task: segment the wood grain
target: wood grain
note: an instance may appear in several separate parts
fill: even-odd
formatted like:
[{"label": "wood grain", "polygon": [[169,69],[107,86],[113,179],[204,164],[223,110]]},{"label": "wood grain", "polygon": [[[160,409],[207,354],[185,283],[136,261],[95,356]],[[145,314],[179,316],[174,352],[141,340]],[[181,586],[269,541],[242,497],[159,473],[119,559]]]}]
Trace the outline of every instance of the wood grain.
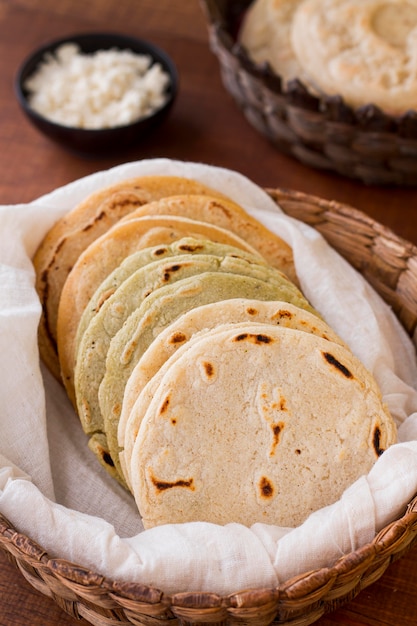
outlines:
[{"label": "wood grain", "polygon": [[[370,187],[329,173],[312,170],[281,154],[249,125],[222,86],[217,61],[209,47],[204,16],[197,0],[118,0],[91,0],[84,2],[73,0],[0,0],[0,204],[26,202],[78,178],[123,162],[144,158],[163,157],[204,162],[237,170],[264,187],[281,187],[294,189],[352,205],[391,228],[399,235],[417,244],[417,190]],[[113,30],[148,39],[161,46],[174,58],[180,74],[179,97],[169,118],[153,136],[124,155],[99,159],[84,159],[67,152],[42,136],[30,126],[19,109],[13,93],[13,81],[19,64],[34,47],[56,37],[73,33],[94,30]],[[415,626],[417,603],[417,549],[390,566],[382,578],[345,606],[316,622],[317,626]],[[15,567],[0,552],[0,626],[68,626],[88,623],[69,616],[51,599],[34,590]]]}]

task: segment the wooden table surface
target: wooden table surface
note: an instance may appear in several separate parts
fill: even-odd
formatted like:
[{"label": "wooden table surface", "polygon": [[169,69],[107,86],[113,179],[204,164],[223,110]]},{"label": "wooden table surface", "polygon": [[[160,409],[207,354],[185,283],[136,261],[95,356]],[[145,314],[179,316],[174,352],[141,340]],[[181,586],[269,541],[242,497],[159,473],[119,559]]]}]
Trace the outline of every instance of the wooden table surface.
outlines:
[{"label": "wooden table surface", "polygon": [[[248,124],[222,86],[216,59],[210,51],[204,14],[197,0],[91,0],[84,2],[68,0],[0,0],[0,204],[26,202],[78,178],[120,163],[143,158],[162,157],[204,162],[240,171],[262,186],[291,188],[353,205],[394,230],[399,235],[417,244],[417,190],[371,187],[324,172],[312,170],[278,152]],[[68,153],[45,138],[29,125],[17,106],[13,91],[13,79],[19,63],[35,47],[55,37],[94,30],[111,30],[146,38],[163,47],[175,59],[180,75],[179,97],[169,118],[150,139],[121,156],[98,159],[84,159]],[[417,622],[417,549],[390,566],[381,579],[344,607],[316,622],[318,626],[414,626]],[[33,590],[1,552],[0,557],[0,626],[70,626],[81,623],[64,613],[54,602]]]}]

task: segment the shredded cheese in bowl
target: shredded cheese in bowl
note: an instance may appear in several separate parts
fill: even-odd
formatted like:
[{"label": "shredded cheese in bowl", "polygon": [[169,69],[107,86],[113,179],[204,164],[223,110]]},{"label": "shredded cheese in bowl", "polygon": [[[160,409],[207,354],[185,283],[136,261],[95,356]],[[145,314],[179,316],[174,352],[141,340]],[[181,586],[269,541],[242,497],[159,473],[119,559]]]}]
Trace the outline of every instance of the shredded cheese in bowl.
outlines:
[{"label": "shredded cheese in bowl", "polygon": [[127,125],[151,115],[165,104],[168,98],[167,94],[170,78],[159,63],[153,63],[151,56],[117,48],[101,50],[91,54],[83,54],[76,43],[65,43],[58,47],[54,54],[47,53],[34,74],[27,79],[24,85],[29,94],[28,101],[33,110],[53,122],[69,127],[89,129],[101,129]]}]

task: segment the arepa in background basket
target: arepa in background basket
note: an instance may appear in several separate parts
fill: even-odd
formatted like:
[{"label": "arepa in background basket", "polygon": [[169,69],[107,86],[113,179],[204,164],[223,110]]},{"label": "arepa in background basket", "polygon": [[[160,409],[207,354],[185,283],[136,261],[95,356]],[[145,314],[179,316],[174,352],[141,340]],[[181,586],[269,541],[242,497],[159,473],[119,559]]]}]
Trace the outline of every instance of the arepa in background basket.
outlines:
[{"label": "arepa in background basket", "polygon": [[[405,443],[390,447],[377,461],[368,481],[362,480],[344,494],[341,507],[317,514],[309,527],[303,525],[287,534],[269,535],[272,529],[262,523],[249,530],[237,525],[159,527],[139,533],[127,520],[128,494],[87,459],[85,437],[76,426],[73,410],[56,380],[45,371],[43,381],[38,380],[33,349],[39,312],[30,284],[34,277],[28,262],[26,279],[20,264],[10,271],[16,279],[17,292],[10,290],[9,298],[19,297],[18,305],[26,311],[17,328],[15,314],[1,318],[14,339],[2,354],[2,391],[5,401],[2,409],[3,447],[17,426],[15,390],[18,384],[20,417],[32,420],[38,436],[31,446],[24,446],[25,456],[4,467],[0,507],[2,518],[0,543],[18,563],[27,579],[41,591],[52,596],[72,614],[85,617],[92,623],[167,623],[176,618],[181,623],[233,623],[238,619],[250,624],[310,624],[381,576],[391,560],[413,544],[417,527],[417,515],[412,501],[417,489],[411,478],[417,474],[412,431],[407,432],[406,414],[416,401],[409,386],[416,371],[415,353],[410,340],[416,322],[416,299],[413,295],[415,248],[355,210],[305,195],[277,190],[262,191],[235,173],[206,166],[157,160],[124,165],[91,178],[92,187],[101,188],[116,178],[162,171],[188,176],[232,194],[232,198],[291,243],[302,287],[342,334],[347,333],[363,359],[377,368],[378,378],[391,409],[397,413]],[[20,226],[4,233],[5,252],[23,229],[30,229],[28,214],[38,220],[45,210],[63,214],[73,206],[78,185],[59,190],[31,206],[32,212],[14,210],[6,217]],[[365,281],[309,228],[286,217],[285,213],[319,226],[333,246],[339,250],[375,284],[398,313],[406,331]],[[43,443],[42,398],[38,384],[45,384],[49,435],[49,453],[54,481],[46,481],[47,463],[39,465],[39,445]],[[360,513],[353,546],[344,515],[359,504]],[[386,506],[380,507],[381,490],[376,497],[376,519],[366,497],[384,480],[383,498]],[[10,363],[15,352],[25,354],[21,369],[13,371],[14,386],[10,384]],[[277,573],[272,567],[264,541],[273,549],[278,538]],[[327,559],[325,567],[314,562],[314,554]],[[317,279],[335,272],[335,282]],[[367,330],[364,344],[353,337]],[[241,567],[243,550],[250,567]],[[386,393],[389,389],[400,392],[396,399]],[[401,377],[402,383],[391,375],[392,367]],[[219,563],[229,575],[219,577]],[[29,385],[28,371],[37,384]],[[402,406],[401,394],[411,402]],[[199,552],[191,559],[193,544]],[[31,470],[32,481],[22,474]],[[4,450],[18,450],[16,444]],[[383,478],[389,470],[389,481]]]},{"label": "arepa in background basket", "polygon": [[417,89],[416,60],[417,9],[413,4],[396,1],[370,0],[366,2],[309,0],[200,0],[208,22],[211,48],[218,59],[223,83],[251,124],[281,151],[312,167],[327,170],[374,185],[412,186],[417,184],[417,103],[414,97]]}]

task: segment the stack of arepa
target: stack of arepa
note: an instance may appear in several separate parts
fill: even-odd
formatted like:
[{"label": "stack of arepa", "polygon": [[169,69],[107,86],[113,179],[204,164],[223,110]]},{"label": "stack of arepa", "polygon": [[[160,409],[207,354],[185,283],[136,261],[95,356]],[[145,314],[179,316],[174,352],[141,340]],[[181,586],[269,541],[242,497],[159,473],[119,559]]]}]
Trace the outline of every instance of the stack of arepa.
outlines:
[{"label": "stack of arepa", "polygon": [[286,526],[301,524],[311,512],[336,501],[348,486],[370,469],[380,454],[396,440],[396,429],[373,376],[305,298],[298,285],[290,246],[223,194],[191,179],[160,175],[130,179],[93,193],[52,227],[35,253],[36,284],[43,310],[39,331],[40,355],[50,370],[61,380],[78,415],[90,447],[106,470],[132,493],[145,526],[206,520],[220,525],[236,521],[249,526],[257,522]]}]

